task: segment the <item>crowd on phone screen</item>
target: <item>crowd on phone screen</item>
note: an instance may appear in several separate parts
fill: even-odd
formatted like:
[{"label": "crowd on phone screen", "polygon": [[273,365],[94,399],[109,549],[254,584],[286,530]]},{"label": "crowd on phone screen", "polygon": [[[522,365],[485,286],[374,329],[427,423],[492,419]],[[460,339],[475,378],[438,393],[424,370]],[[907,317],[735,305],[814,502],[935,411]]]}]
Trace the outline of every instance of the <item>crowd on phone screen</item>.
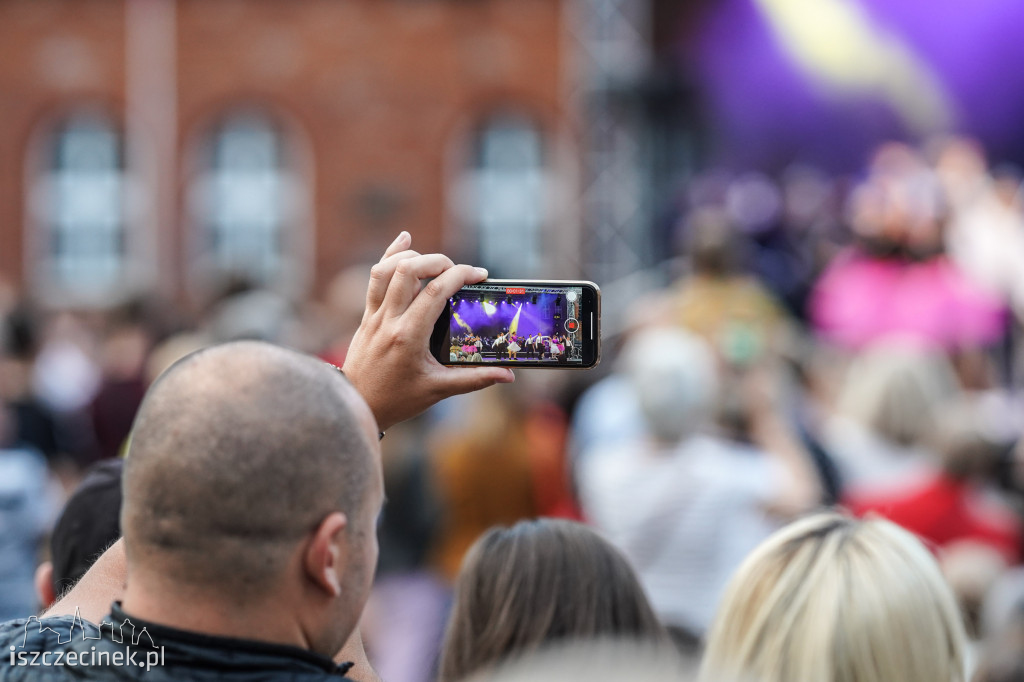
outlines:
[{"label": "crowd on phone screen", "polygon": [[[381,559],[360,627],[370,660],[383,679],[393,682],[470,679],[603,679],[995,681],[1024,679],[1024,460],[1021,333],[1024,319],[1024,197],[1017,169],[990,166],[972,141],[953,139],[918,149],[895,143],[878,148],[855,179],[795,166],[777,176],[709,171],[682,186],[667,243],[679,256],[671,283],[632,302],[624,334],[605,340],[603,366],[589,373],[518,372],[516,382],[449,399],[389,430],[381,445],[388,503],[377,527]],[[145,390],[166,367],[192,350],[236,339],[260,339],[304,351],[341,366],[362,314],[367,267],[342,272],[320,300],[293,301],[235,282],[201,311],[183,311],[144,298],[102,313],[37,308],[0,284],[0,401],[0,621],[35,614],[81,576],[90,561],[119,535],[119,461]],[[506,333],[493,338],[468,333],[452,338],[449,360],[566,360],[569,339]]]},{"label": "crowd on phone screen", "polygon": [[449,352],[449,361],[453,363],[460,362],[495,362],[525,360],[548,361],[567,363],[573,342],[570,337],[563,335],[543,335],[539,333],[528,335],[520,335],[506,330],[494,337],[481,336],[471,333],[459,335],[452,337]]}]

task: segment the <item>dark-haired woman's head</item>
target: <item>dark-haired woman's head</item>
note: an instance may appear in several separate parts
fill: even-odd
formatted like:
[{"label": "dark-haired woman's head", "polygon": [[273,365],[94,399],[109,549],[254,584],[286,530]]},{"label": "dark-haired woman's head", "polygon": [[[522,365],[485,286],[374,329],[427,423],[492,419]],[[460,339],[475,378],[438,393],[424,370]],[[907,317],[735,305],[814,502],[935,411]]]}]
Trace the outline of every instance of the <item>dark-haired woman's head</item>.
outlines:
[{"label": "dark-haired woman's head", "polygon": [[552,643],[610,637],[661,642],[668,641],[630,565],[616,549],[591,529],[577,523],[547,519],[519,523],[511,528],[494,528],[482,536],[468,552],[456,583],[455,598],[442,652],[440,682],[454,682],[512,656],[523,654]]}]

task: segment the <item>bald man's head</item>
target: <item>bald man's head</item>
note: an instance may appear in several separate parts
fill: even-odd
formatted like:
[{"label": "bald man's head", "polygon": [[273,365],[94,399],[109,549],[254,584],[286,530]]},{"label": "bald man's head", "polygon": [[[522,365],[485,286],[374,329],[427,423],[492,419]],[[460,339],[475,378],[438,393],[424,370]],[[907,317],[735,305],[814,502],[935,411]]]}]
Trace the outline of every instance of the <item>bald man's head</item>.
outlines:
[{"label": "bald man's head", "polygon": [[151,388],[136,419],[124,472],[123,530],[130,564],[173,575],[173,579],[242,599],[254,589],[266,589],[281,572],[297,546],[330,512],[341,511],[353,522],[368,513],[365,502],[375,468],[375,423],[364,401],[338,372],[317,359],[264,343],[238,341],[191,354],[167,371]]}]

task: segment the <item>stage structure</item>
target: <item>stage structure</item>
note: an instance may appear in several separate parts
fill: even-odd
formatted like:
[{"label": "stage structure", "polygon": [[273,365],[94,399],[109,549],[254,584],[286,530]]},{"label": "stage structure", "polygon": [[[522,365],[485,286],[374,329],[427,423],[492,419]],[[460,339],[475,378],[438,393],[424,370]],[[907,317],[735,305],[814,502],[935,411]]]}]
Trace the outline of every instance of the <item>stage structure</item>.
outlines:
[{"label": "stage structure", "polygon": [[602,283],[613,282],[654,264],[650,235],[651,215],[647,184],[644,180],[648,154],[645,148],[644,113],[637,95],[653,63],[650,33],[650,0],[575,0],[568,3],[569,23],[578,48],[577,59],[578,83],[573,98],[584,124],[582,207],[583,240],[582,249],[584,270],[587,277]]}]

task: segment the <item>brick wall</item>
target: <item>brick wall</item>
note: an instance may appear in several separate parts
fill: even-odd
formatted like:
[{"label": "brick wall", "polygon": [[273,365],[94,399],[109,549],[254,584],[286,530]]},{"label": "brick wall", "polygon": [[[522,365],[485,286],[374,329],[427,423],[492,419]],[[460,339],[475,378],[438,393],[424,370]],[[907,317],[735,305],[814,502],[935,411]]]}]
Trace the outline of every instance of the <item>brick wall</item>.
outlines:
[{"label": "brick wall", "polygon": [[[401,228],[410,230],[423,250],[458,244],[446,203],[450,169],[459,163],[460,138],[480,116],[510,105],[532,114],[559,145],[572,139],[565,102],[566,45],[562,3],[557,0],[177,0],[173,41],[176,106],[174,143],[164,168],[170,210],[160,213],[156,259],[166,285],[179,297],[185,291],[188,215],[183,206],[196,143],[218,116],[238,106],[255,105],[269,110],[294,137],[293,159],[313,182],[312,288],[321,287],[339,267],[378,252]],[[126,10],[124,0],[0,0],[0,272],[25,282],[25,170],[32,157],[32,140],[53,116],[76,105],[91,103],[108,108],[122,124],[126,116]]]}]

